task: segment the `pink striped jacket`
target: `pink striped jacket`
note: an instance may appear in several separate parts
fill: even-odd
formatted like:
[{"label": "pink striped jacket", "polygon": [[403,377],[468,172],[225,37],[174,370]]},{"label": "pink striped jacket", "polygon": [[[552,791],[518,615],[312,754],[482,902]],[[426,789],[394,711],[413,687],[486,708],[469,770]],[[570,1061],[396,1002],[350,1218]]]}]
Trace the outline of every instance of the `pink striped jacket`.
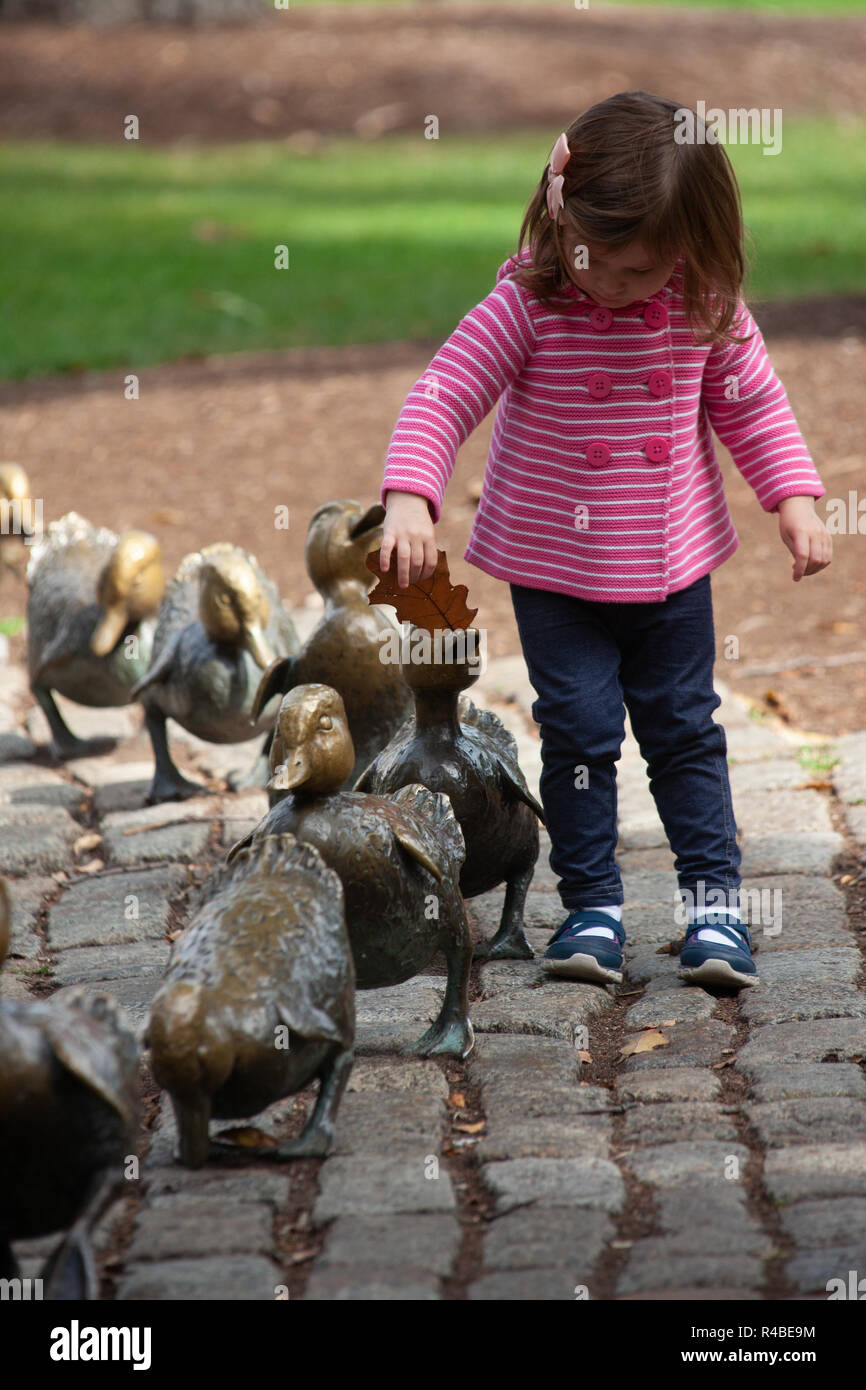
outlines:
[{"label": "pink striped jacket", "polygon": [[458,450],[499,399],[480,501],[464,559],[491,575],[514,583],[600,601],[656,601],[691,584],[729,558],[738,546],[711,434],[712,426],[767,512],[789,495],[822,496],[825,492],[752,316],[741,299],[734,331],[756,333],[747,345],[696,346],[684,315],[681,262],[657,294],[615,310],[604,309],[574,285],[564,292],[568,314],[556,314],[513,281],[514,258],[500,265],[494,290],[463,318],[409,392],[394,429],[385,463],[382,500],[390,488],[427,497],[436,522]]}]

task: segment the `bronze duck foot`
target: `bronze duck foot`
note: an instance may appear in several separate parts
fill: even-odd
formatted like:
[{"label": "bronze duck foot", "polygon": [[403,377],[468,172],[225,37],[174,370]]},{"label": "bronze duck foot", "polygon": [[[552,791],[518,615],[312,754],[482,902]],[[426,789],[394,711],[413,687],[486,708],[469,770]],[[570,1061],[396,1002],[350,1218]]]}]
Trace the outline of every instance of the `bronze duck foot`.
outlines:
[{"label": "bronze duck foot", "polygon": [[216,794],[209,788],[185,778],[176,770],[174,777],[164,772],[155,774],[145,801],[146,806],[203,796],[208,796]]},{"label": "bronze duck foot", "polygon": [[473,1028],[467,1016],[457,1016],[443,1023],[438,1018],[431,1026],[416,1042],[405,1049],[407,1055],[423,1057],[438,1056],[452,1056],[458,1059],[465,1059],[473,1049],[475,1040]]},{"label": "bronze duck foot", "polygon": [[505,931],[500,931],[493,938],[477,943],[473,951],[473,958],[480,960],[499,960],[510,959],[529,960],[535,958],[535,954],[524,933],[523,926]]}]

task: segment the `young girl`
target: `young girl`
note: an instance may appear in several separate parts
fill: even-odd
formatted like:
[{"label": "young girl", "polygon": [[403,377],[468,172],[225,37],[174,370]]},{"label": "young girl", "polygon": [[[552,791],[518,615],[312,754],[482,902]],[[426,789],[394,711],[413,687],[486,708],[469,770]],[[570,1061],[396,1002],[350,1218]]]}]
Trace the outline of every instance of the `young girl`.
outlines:
[{"label": "young girl", "polygon": [[540,787],[566,918],[551,939],[543,964],[555,974],[597,982],[621,981],[623,888],[617,865],[616,774],[627,708],[671,849],[688,922],[679,975],[690,982],[738,987],[756,983],[749,932],[739,915],[740,862],[722,726],[714,722],[714,632],[709,574],[738,547],[710,434],[714,428],[766,511],[778,513],[781,538],[792,554],[795,582],[829,565],[832,545],[812,501],[825,492],[741,292],[744,270],[743,227],[737,183],[723,146],[699,140],[680,144],[684,107],[640,91],[616,95],[589,109],[560,136],[523,219],[517,253],[500,267],[495,289],[463,318],[407,397],[390,441],[381,495],[387,509],[380,564],[386,571],[396,549],[399,585],[430,576],[437,560],[434,530],[457,451],[500,397],[481,497],[465,558],[488,573],[508,581],[540,726],[543,768]]}]

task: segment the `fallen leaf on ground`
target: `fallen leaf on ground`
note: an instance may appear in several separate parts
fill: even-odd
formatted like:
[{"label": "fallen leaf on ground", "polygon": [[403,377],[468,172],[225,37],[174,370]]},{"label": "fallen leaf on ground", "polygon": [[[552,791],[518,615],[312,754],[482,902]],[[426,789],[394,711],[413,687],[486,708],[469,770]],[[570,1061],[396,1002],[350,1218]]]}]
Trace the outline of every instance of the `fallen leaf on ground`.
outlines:
[{"label": "fallen leaf on ground", "polygon": [[659,1046],[668,1045],[670,1040],[653,1027],[643,1031],[635,1038],[628,1040],[620,1050],[620,1055],[626,1057],[651,1050]]},{"label": "fallen leaf on ground", "polygon": [[461,1132],[471,1134],[477,1133],[484,1129],[486,1122],[482,1120],[474,1123],[465,1123],[455,1124],[454,1128]]},{"label": "fallen leaf on ground", "polygon": [[464,1108],[466,1104],[465,1096],[463,1093],[455,1092],[450,1098],[451,1105],[455,1108]]},{"label": "fallen leaf on ground", "polygon": [[593,1059],[592,1054],[585,1050],[578,1050],[577,1054],[580,1061],[587,1063],[591,1063]]},{"label": "fallen leaf on ground", "polygon": [[722,1069],[734,1065],[735,1061],[733,1056],[713,1065],[712,1069]]},{"label": "fallen leaf on ground", "polygon": [[85,851],[94,849],[100,845],[102,841],[102,836],[95,832],[88,832],[78,837],[73,844],[73,853],[76,855]]},{"label": "fallen leaf on ground", "polygon": [[214,1136],[216,1139],[234,1144],[240,1147],[277,1147],[278,1140],[251,1126],[240,1126],[221,1131]]},{"label": "fallen leaf on ground", "polygon": [[104,861],[100,859],[95,859],[85,864],[79,866],[79,872],[82,873],[92,874],[101,871],[104,867]]},{"label": "fallen leaf on ground", "polygon": [[671,1027],[676,1026],[678,1020],[674,1019],[669,1019],[661,1022],[660,1027]]}]

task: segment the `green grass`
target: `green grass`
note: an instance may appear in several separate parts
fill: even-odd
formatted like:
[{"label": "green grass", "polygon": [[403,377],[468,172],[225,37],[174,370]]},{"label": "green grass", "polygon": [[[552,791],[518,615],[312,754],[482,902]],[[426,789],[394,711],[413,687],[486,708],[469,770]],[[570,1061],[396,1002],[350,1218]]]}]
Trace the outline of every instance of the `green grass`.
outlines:
[{"label": "green grass", "polygon": [[26,619],[23,615],[3,618],[0,618],[0,634],[7,636],[14,636],[26,626]]},{"label": "green grass", "polygon": [[[293,346],[444,337],[493,284],[497,265],[514,249],[524,204],[547,159],[551,130],[482,140],[443,131],[438,142],[416,135],[371,142],[339,140],[308,156],[272,142],[179,150],[41,143],[0,145],[4,211],[0,232],[0,375],[17,377],[84,367],[138,367],[183,356]],[[759,148],[730,146],[757,252],[749,293],[763,298],[866,291],[866,211],[861,192],[866,180],[866,121],[839,125],[816,121],[785,122],[782,154],[764,157]],[[288,245],[290,269],[274,269],[274,247]]]}]

